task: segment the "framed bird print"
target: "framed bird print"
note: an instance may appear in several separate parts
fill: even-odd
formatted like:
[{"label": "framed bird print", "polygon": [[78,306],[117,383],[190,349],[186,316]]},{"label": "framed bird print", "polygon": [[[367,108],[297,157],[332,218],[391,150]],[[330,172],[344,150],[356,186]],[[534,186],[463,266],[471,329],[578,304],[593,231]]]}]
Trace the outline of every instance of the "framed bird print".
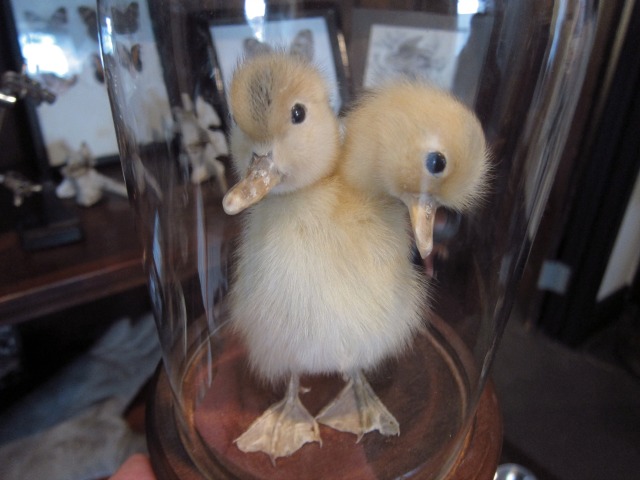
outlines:
[{"label": "framed bird print", "polygon": [[492,27],[492,18],[481,14],[449,16],[419,12],[387,11],[357,9],[353,16],[351,49],[353,82],[357,89],[367,89],[399,77],[420,78],[452,92],[470,106],[474,105],[480,77],[486,56]]},{"label": "framed bird print", "polygon": [[310,11],[296,12],[297,17],[291,18],[291,12],[287,13],[287,18],[274,12],[252,18],[234,15],[224,16],[210,22],[209,29],[213,50],[213,64],[218,82],[218,90],[225,92],[239,60],[273,50],[282,50],[302,57],[316,64],[327,78],[330,89],[330,95],[333,108],[337,113],[348,102],[349,90],[347,69],[348,65],[344,41],[334,10],[328,9],[321,11]]},{"label": "framed bird print", "polygon": [[[69,157],[85,144],[99,163],[118,160],[118,149],[100,55],[96,3],[88,0],[60,0],[49,2],[38,0],[10,0],[21,59],[27,74],[57,96],[53,104],[42,104],[35,108],[34,137],[43,144],[43,152],[52,168],[64,165]],[[149,15],[145,2],[123,0],[121,4],[111,10],[114,30],[129,41],[114,46],[120,52],[121,66],[131,76],[148,76],[149,88],[157,92],[159,117],[151,120],[159,132],[163,128],[162,115],[170,111],[160,69],[160,64],[149,22],[145,20]],[[150,130],[149,140],[154,136]]]}]

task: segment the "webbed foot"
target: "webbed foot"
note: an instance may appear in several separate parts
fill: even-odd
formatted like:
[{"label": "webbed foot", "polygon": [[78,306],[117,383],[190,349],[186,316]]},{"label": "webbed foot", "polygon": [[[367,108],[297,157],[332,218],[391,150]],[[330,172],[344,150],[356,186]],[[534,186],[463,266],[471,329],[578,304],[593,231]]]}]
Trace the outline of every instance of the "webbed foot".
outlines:
[{"label": "webbed foot", "polygon": [[297,377],[292,377],[284,399],[268,408],[259,418],[252,423],[248,430],[235,440],[236,445],[244,452],[263,452],[270,456],[273,465],[278,457],[289,456],[308,442],[321,442],[318,423],[302,404],[298,396],[299,390],[299,381]]},{"label": "webbed foot", "polygon": [[361,372],[357,372],[351,375],[347,384],[334,400],[320,411],[316,418],[318,422],[340,431],[353,433],[357,435],[359,441],[365,433],[377,430],[383,435],[399,435],[399,424],[377,396]]}]

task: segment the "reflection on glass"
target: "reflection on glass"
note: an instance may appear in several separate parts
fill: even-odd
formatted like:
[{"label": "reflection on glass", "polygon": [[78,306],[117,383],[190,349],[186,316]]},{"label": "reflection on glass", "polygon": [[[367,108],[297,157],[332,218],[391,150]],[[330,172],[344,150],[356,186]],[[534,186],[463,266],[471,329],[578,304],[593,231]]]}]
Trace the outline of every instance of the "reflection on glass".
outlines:
[{"label": "reflection on glass", "polygon": [[[171,427],[195,464],[211,478],[295,478],[353,478],[442,478],[464,449],[491,361],[510,308],[528,246],[532,199],[544,205],[544,185],[548,183],[575,106],[591,38],[594,8],[583,0],[551,2],[457,2],[457,15],[442,15],[454,9],[425,7],[453,2],[421,2],[421,11],[374,9],[379,2],[357,2],[362,8],[351,8],[349,2],[328,2],[325,11],[307,10],[303,2],[242,2],[236,14],[197,2],[140,1],[140,29],[131,33],[118,32],[115,12],[122,10],[122,0],[100,0],[103,46],[124,168],[144,241],[149,279],[164,355],[162,398],[171,400],[158,407],[158,428]],[[213,178],[193,183],[193,168],[184,157],[201,143],[190,140],[185,115],[190,112],[200,120],[199,101],[220,113],[211,125],[223,131],[231,122],[226,90],[239,58],[276,48],[306,55],[322,68],[335,101],[348,105],[371,83],[397,74],[430,79],[453,92],[479,116],[492,153],[492,184],[485,201],[477,210],[457,217],[445,210],[435,221],[434,255],[418,265],[433,277],[433,307],[411,349],[369,377],[373,389],[400,424],[400,437],[387,438],[369,433],[358,443],[354,435],[325,428],[322,449],[315,441],[290,457],[280,458],[275,468],[265,453],[245,453],[234,443],[265,410],[284,395],[258,382],[247,367],[246,350],[229,324],[228,286],[234,272],[255,272],[238,268],[237,242],[243,225],[222,211],[223,187]],[[345,386],[339,375],[303,378],[300,384],[314,392],[299,398],[314,416]],[[154,96],[164,85],[171,114],[162,117],[166,128],[148,131],[159,105]],[[142,71],[127,67],[128,54],[117,44],[141,49]],[[388,106],[369,116],[384,129],[396,124]],[[336,52],[343,28],[350,62]],[[165,436],[157,435],[155,458],[162,462]],[[438,124],[447,124],[440,109],[429,116]],[[152,71],[158,88],[150,89],[145,75]],[[380,135],[373,135],[370,148],[377,149]],[[228,157],[219,158],[231,171]],[[150,63],[157,51],[158,65]]]},{"label": "reflection on glass", "polygon": [[47,34],[33,33],[21,37],[20,42],[22,46],[22,51],[26,61],[27,69],[27,73],[34,75],[42,73],[52,73],[61,77],[69,74],[69,64],[66,56],[62,48],[56,43],[56,39],[52,36]]},{"label": "reflection on glass", "polygon": [[246,19],[249,25],[252,29],[254,33],[254,37],[259,41],[264,41],[264,18],[266,10],[266,6],[264,0],[246,0],[244,10]]},{"label": "reflection on glass", "polygon": [[466,14],[474,14],[483,11],[484,7],[485,1],[481,0],[459,0],[457,4],[457,12],[459,15]]}]

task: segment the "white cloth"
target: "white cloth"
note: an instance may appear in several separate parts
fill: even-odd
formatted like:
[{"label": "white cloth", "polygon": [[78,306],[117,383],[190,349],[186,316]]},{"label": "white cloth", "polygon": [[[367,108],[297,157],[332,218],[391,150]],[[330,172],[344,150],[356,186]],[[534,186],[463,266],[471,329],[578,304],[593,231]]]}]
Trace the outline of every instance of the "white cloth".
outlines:
[{"label": "white cloth", "polygon": [[152,374],[160,359],[161,354],[153,316],[149,314],[134,321],[127,319],[118,320],[89,351],[79,357],[60,373],[0,417],[0,478],[7,480],[40,479],[85,480],[108,476],[132,453],[146,450],[144,436],[132,433],[122,418],[123,412]]}]

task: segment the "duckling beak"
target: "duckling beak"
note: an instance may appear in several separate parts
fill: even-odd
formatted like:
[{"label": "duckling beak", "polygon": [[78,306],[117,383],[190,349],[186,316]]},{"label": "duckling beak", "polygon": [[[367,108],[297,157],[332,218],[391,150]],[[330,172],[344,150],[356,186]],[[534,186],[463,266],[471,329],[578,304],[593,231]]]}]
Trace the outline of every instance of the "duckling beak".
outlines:
[{"label": "duckling beak", "polygon": [[406,194],[401,198],[409,210],[416,245],[420,254],[423,259],[427,257],[431,252],[433,248],[433,235],[437,206],[436,202],[427,194],[422,194],[416,195]]},{"label": "duckling beak", "polygon": [[230,215],[234,215],[239,213],[264,198],[268,193],[272,189],[282,180],[283,175],[277,168],[274,163],[271,153],[264,155],[258,155],[254,153],[250,165],[244,178],[231,188],[226,194],[223,199],[223,208],[226,213]]}]

